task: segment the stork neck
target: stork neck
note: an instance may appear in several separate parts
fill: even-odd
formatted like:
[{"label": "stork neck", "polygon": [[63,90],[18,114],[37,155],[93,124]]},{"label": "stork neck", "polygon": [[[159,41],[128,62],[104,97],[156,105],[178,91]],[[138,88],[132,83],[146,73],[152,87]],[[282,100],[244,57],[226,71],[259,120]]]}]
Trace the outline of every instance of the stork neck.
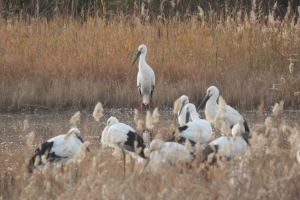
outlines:
[{"label": "stork neck", "polygon": [[196,121],[200,119],[199,118],[196,112],[197,111],[193,111],[189,114],[191,114],[191,117],[192,121]]},{"label": "stork neck", "polygon": [[217,100],[216,96],[211,96],[208,101],[207,100],[206,106],[217,106],[218,104],[217,105]]},{"label": "stork neck", "polygon": [[143,54],[143,52],[140,56],[139,63],[139,68],[141,68],[145,66],[146,65],[142,65],[147,62],[145,60],[146,54]]}]

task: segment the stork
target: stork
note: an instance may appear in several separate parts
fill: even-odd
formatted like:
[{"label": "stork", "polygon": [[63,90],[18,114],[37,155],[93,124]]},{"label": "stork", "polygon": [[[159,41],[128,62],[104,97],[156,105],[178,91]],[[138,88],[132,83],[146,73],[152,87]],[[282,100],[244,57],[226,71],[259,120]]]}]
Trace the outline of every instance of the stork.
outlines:
[{"label": "stork", "polygon": [[[27,167],[29,173],[33,173],[32,172],[35,167],[36,162],[38,163],[38,167],[40,169],[44,167],[45,163],[42,162],[42,156],[45,155],[46,157],[46,161],[51,163],[60,164],[61,164],[61,168],[63,172],[63,164],[67,162],[69,160],[73,158],[80,148],[80,147],[84,142],[82,138],[81,137],[81,133],[79,129],[77,128],[71,128],[67,134],[65,134],[59,135],[48,140],[41,145],[41,149],[40,147],[35,150],[34,156],[30,159],[29,164]],[[36,160],[38,156],[39,160],[38,162]],[[87,150],[89,151],[88,147]]]},{"label": "stork", "polygon": [[[193,147],[198,141],[198,139],[201,139],[200,144],[202,148],[209,139],[212,133],[212,129],[211,125],[207,120],[201,119],[199,117],[194,104],[190,103],[188,103],[185,107],[185,109],[186,113],[190,113],[192,121],[185,124],[185,125],[178,128],[180,140],[178,142],[184,145],[187,138],[188,139],[189,139]],[[175,133],[173,133],[173,134],[169,139],[169,141],[174,141],[175,139]]]},{"label": "stork", "polygon": [[247,123],[245,119],[234,109],[230,106],[226,104],[226,110],[222,118],[216,122],[215,123],[215,118],[218,112],[219,112],[220,106],[217,102],[217,100],[219,96],[219,92],[218,88],[214,86],[210,86],[207,90],[207,94],[201,103],[198,109],[198,110],[202,108],[206,105],[205,108],[205,115],[207,120],[213,124],[220,130],[221,130],[223,123],[227,123],[229,124],[231,128],[238,123],[241,118],[243,121],[243,131],[242,129],[243,134],[249,135],[250,131]]},{"label": "stork", "polygon": [[147,47],[143,44],[138,47],[138,52],[131,66],[133,66],[138,58],[140,58],[138,67],[139,69],[137,77],[137,85],[139,93],[141,97],[141,112],[143,108],[143,105],[148,106],[149,111],[151,106],[152,101],[152,97],[155,86],[155,76],[154,72],[151,67],[147,64],[145,59],[147,52]]}]

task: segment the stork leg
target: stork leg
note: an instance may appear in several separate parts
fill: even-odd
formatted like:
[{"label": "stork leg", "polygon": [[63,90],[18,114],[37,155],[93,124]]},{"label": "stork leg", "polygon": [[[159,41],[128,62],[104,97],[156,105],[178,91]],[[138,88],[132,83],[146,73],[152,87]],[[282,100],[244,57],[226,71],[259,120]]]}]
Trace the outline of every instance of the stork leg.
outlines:
[{"label": "stork leg", "polygon": [[143,100],[141,98],[140,105],[140,110],[142,114],[143,111]]},{"label": "stork leg", "polygon": [[148,106],[148,110],[150,111],[151,105],[151,101],[150,99]]},{"label": "stork leg", "polygon": [[61,173],[64,173],[63,163],[61,166]]},{"label": "stork leg", "polygon": [[123,176],[125,176],[125,171],[126,157],[125,152],[122,148],[123,158]]}]

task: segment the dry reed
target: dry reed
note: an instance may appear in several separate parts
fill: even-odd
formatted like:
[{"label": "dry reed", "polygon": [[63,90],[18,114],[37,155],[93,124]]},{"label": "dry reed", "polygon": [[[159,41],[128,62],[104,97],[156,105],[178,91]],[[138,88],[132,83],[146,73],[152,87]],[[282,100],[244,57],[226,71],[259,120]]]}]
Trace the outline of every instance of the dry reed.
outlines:
[{"label": "dry reed", "polygon": [[101,102],[98,102],[95,107],[93,112],[93,116],[96,121],[99,121],[100,119],[103,115],[103,108]]},{"label": "dry reed", "polygon": [[24,125],[23,130],[23,131],[27,131],[29,128],[29,126],[28,119],[25,119],[23,123],[23,127]]},{"label": "dry reed", "polygon": [[296,16],[286,15],[285,19],[281,19],[273,12],[276,7],[268,13],[260,13],[258,8],[251,11],[250,17],[245,10],[226,14],[226,16],[217,16],[213,13],[205,14],[199,10],[202,20],[195,16],[183,21],[172,19],[166,24],[154,19],[151,23],[144,23],[135,16],[118,15],[108,21],[101,18],[88,18],[84,23],[72,18],[57,17],[50,21],[38,17],[30,22],[19,19],[13,19],[5,22],[1,20],[0,33],[5,39],[0,41],[1,60],[0,87],[1,92],[0,105],[0,110],[41,109],[49,108],[66,109],[72,108],[92,110],[94,105],[100,99],[104,106],[110,108],[128,107],[137,108],[139,104],[138,92],[136,88],[136,77],[137,69],[128,67],[132,60],[137,47],[142,43],[146,43],[148,50],[147,61],[155,71],[156,77],[156,85],[152,103],[156,107],[166,107],[170,108],[177,97],[185,94],[190,97],[191,102],[199,103],[204,98],[207,86],[215,85],[219,88],[228,104],[242,109],[249,108],[257,108],[260,102],[264,99],[266,109],[283,98],[287,107],[299,108],[300,102],[298,92],[300,83],[298,77],[300,56],[298,52],[299,41],[299,21]]},{"label": "dry reed", "polygon": [[72,116],[70,120],[70,124],[72,127],[76,127],[78,122],[80,121],[80,111],[77,112]]},{"label": "dry reed", "polygon": [[[83,156],[86,146],[75,156],[82,162],[68,162],[65,167],[65,172],[61,173],[60,168],[47,164],[42,171],[35,170],[32,175],[28,175],[24,167],[14,169],[16,174],[13,181],[6,176],[4,183],[8,186],[1,185],[1,194],[4,199],[35,198],[48,198],[53,199],[66,198],[115,199],[122,198],[141,199],[166,198],[171,199],[204,197],[208,199],[223,198],[238,199],[242,196],[246,199],[253,199],[261,197],[293,199],[298,196],[297,187],[300,177],[297,172],[300,168],[296,161],[296,153],[298,148],[300,131],[298,125],[291,126],[278,116],[274,122],[273,117],[267,117],[265,122],[267,129],[258,130],[253,128],[258,124],[253,124],[251,144],[244,156],[229,163],[223,160],[218,161],[219,167],[213,168],[205,166],[199,160],[201,154],[197,155],[191,169],[187,170],[181,167],[163,167],[155,173],[144,171],[142,165],[126,163],[127,173],[123,176],[123,168],[120,161],[120,152],[116,153],[116,158],[110,156],[111,152],[101,151]],[[23,163],[23,158],[14,156],[12,162]],[[99,144],[95,146],[88,146],[94,151],[99,148]],[[187,148],[190,148],[190,144],[186,143]],[[196,150],[201,153],[201,149]]]},{"label": "dry reed", "polygon": [[[286,106],[297,108],[300,104],[298,92],[300,83],[297,77],[299,73],[299,19],[288,15],[282,21],[274,13],[276,4],[267,16],[260,13],[254,4],[250,15],[241,10],[236,13],[226,13],[226,16],[219,16],[218,24],[214,23],[216,16],[212,12],[207,15],[199,9],[200,17],[208,21],[198,20],[192,16],[189,21],[179,22],[171,19],[167,25],[157,21],[142,23],[134,18],[117,17],[111,21],[99,18],[89,18],[84,24],[71,18],[56,18],[49,22],[43,19],[34,19],[29,23],[19,19],[5,22],[0,21],[0,34],[5,39],[0,40],[1,54],[0,90],[2,94],[0,100],[1,109],[19,110],[25,108],[83,108],[91,109],[100,98],[105,107],[138,107],[138,98],[131,94],[135,89],[135,81],[137,69],[131,71],[128,67],[138,44],[146,43],[149,50],[147,61],[155,71],[157,80],[153,101],[156,107],[171,107],[175,99],[182,94],[187,94],[192,102],[200,102],[205,94],[207,86],[214,85],[218,87],[229,104],[241,108],[257,108],[263,98],[265,110],[279,100],[284,100]],[[66,163],[66,173],[62,175],[57,168],[47,164],[42,171],[35,170],[31,176],[27,174],[23,165],[26,151],[10,155],[4,151],[15,147],[3,147],[1,154],[6,159],[1,168],[1,185],[0,198],[9,199],[161,199],[241,199],[297,199],[299,195],[300,166],[296,161],[300,130],[298,125],[289,126],[278,114],[275,119],[267,117],[264,124],[253,124],[251,128],[251,146],[241,159],[235,159],[230,163],[219,161],[220,168],[208,168],[198,162],[184,174],[182,168],[162,168],[156,175],[149,172],[122,174],[122,165],[108,153],[101,151],[86,157],[79,163]],[[163,126],[161,136],[170,131]],[[71,124],[76,125],[79,120],[70,120]],[[175,130],[175,124],[170,125],[171,132]],[[95,143],[94,149],[101,149]]]}]

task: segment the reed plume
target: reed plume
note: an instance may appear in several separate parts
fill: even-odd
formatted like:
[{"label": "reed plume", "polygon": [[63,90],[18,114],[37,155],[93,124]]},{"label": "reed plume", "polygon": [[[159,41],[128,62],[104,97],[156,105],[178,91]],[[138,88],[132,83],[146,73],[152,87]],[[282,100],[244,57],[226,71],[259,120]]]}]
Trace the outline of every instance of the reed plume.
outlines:
[{"label": "reed plume", "polygon": [[98,102],[95,107],[93,112],[93,116],[95,120],[99,122],[101,117],[103,116],[103,108],[101,102]]}]

